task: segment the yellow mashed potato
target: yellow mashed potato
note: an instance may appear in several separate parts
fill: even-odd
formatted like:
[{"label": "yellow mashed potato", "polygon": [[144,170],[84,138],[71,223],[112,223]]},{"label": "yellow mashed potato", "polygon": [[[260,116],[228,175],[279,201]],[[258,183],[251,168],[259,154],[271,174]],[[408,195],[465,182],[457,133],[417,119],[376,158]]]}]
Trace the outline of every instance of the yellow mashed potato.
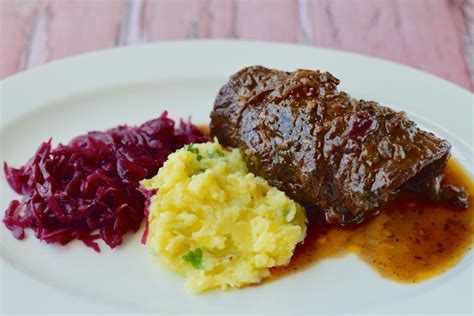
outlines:
[{"label": "yellow mashed potato", "polygon": [[303,207],[292,200],[281,191],[271,186],[263,179],[249,173],[238,149],[225,151],[218,142],[189,145],[170,155],[168,159],[155,177],[142,181],[142,186],[148,189],[158,189],[157,193],[151,198],[149,210],[149,230],[146,244],[159,261],[168,268],[186,276],[186,288],[194,293],[214,288],[241,287],[248,284],[257,283],[270,275],[269,268],[288,264],[297,243],[302,242],[306,234],[306,216]]}]

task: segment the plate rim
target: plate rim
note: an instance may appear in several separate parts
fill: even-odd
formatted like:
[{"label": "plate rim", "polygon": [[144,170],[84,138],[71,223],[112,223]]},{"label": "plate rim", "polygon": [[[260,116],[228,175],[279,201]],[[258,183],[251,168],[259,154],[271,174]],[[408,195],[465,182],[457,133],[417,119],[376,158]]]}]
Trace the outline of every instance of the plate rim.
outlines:
[{"label": "plate rim", "polygon": [[0,80],[0,89],[3,84],[10,84],[10,81],[20,80],[34,73],[44,72],[46,68],[53,67],[63,66],[71,63],[75,63],[85,58],[97,58],[109,53],[128,50],[139,50],[157,46],[168,46],[195,44],[203,44],[210,43],[220,45],[220,44],[243,45],[267,45],[310,49],[314,49],[342,55],[350,55],[398,66],[432,77],[463,91],[474,95],[474,92],[460,85],[430,72],[405,64],[382,57],[374,56],[359,52],[352,51],[322,46],[299,43],[271,41],[265,40],[257,40],[225,39],[213,38],[205,39],[198,38],[194,39],[170,40],[141,43],[125,46],[115,46],[97,50],[77,54],[57,59],[23,70],[19,71]]}]

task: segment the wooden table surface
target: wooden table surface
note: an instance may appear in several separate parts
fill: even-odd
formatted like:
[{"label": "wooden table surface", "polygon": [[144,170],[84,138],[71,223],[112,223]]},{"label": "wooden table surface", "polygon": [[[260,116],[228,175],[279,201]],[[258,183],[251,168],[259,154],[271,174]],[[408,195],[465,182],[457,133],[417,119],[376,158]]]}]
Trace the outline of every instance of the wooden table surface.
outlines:
[{"label": "wooden table surface", "polygon": [[346,50],[388,59],[432,73],[470,90],[474,91],[474,0],[147,0],[0,0],[0,78],[64,57],[112,47],[167,40],[194,38],[227,38],[261,40],[298,43]]}]

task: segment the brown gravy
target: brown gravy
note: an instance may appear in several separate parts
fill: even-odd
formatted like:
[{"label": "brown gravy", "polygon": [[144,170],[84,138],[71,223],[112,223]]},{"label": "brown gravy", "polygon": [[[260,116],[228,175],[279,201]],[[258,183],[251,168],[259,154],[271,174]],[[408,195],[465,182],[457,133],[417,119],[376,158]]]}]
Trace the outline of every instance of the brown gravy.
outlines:
[{"label": "brown gravy", "polygon": [[210,129],[209,125],[205,124],[196,124],[196,126],[205,136],[210,137]]},{"label": "brown gravy", "polygon": [[[355,228],[347,229],[336,226],[322,225],[322,219],[312,212],[308,210],[308,233],[304,243],[297,246],[290,263],[286,266],[271,269],[272,275],[267,281],[271,281],[294,272],[301,271],[325,258],[340,257],[352,252],[376,270],[382,276],[402,283],[416,283],[433,277],[443,273],[458,263],[471,248],[473,244],[474,220],[474,183],[460,164],[452,158],[445,169],[445,182],[464,186],[469,192],[469,207],[466,211],[424,200],[414,194],[405,193],[385,207],[381,213],[368,222]],[[199,129],[206,135],[210,134],[208,125],[198,125]]]},{"label": "brown gravy", "polygon": [[474,184],[460,164],[451,158],[445,170],[445,182],[464,186],[469,192],[470,207],[466,211],[438,204],[424,200],[413,194],[404,194],[390,204],[377,216],[370,221],[356,228],[348,229],[332,226],[324,226],[314,214],[308,213],[309,220],[307,237],[304,243],[297,247],[289,265],[272,269],[272,280],[296,271],[300,271],[325,258],[342,256],[349,253],[353,253],[374,268],[381,276],[404,283],[416,283],[441,274],[458,263],[473,245],[474,217]]}]

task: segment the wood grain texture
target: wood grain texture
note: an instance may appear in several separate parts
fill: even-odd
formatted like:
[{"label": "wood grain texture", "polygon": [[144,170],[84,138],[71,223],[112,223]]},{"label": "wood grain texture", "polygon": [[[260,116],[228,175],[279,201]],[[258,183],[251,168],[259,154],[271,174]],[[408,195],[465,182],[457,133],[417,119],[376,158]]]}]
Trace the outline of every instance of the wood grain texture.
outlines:
[{"label": "wood grain texture", "polygon": [[236,30],[236,37],[248,39],[293,42],[299,42],[299,20],[298,1],[273,0],[265,0],[256,2],[252,1],[242,1],[238,2],[235,8]]},{"label": "wood grain texture", "polygon": [[307,32],[311,34],[310,42],[317,45],[333,47],[388,59],[412,66],[435,74],[467,88],[471,85],[463,38],[466,31],[463,27],[460,17],[462,1],[402,0],[397,1],[381,0],[334,0],[332,1],[309,1],[306,11],[310,24]]},{"label": "wood grain texture", "polygon": [[[89,51],[106,48],[117,45],[123,28],[121,24],[125,9],[125,1],[93,0],[70,0],[66,1],[62,0],[53,0],[48,2],[48,6],[46,10],[50,12],[50,34],[49,38],[51,50],[51,59],[56,59]],[[66,12],[69,14],[62,14]]]},{"label": "wood grain texture", "polygon": [[469,0],[464,2],[462,6],[462,10],[458,10],[456,16],[456,25],[460,34],[463,34],[464,38],[464,53],[467,59],[470,76],[471,90],[474,90],[474,0]]},{"label": "wood grain texture", "polygon": [[165,40],[193,38],[232,38],[299,43],[347,50],[384,58],[412,66],[432,73],[474,91],[474,0],[236,0],[0,0],[0,47],[2,57],[0,61],[0,79],[10,75],[46,62],[81,53],[110,47]]},{"label": "wood grain texture", "polygon": [[0,79],[15,73],[24,67],[24,60],[28,53],[28,46],[35,22],[36,10],[36,5],[32,2],[9,1],[0,1]]}]

